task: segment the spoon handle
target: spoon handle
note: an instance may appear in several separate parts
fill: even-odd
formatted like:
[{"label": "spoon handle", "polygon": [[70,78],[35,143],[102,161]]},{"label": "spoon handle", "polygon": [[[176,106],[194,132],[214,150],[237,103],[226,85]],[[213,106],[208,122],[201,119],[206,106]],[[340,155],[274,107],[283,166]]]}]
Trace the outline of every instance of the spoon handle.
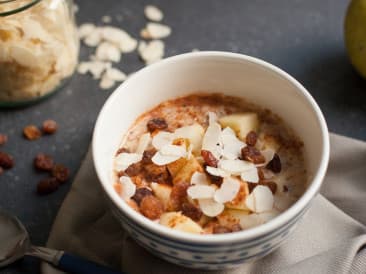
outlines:
[{"label": "spoon handle", "polygon": [[126,273],[116,271],[109,268],[105,266],[98,264],[77,256],[61,251],[48,248],[35,246],[31,246],[30,250],[25,254],[39,258],[50,263],[59,269],[65,271],[69,273],[78,274],[124,274]]}]

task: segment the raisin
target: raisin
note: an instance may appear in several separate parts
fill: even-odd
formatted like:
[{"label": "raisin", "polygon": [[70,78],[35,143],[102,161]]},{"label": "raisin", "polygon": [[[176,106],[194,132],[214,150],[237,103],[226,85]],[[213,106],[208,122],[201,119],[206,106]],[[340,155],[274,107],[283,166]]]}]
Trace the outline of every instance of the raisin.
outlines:
[{"label": "raisin", "polygon": [[199,221],[202,215],[202,211],[198,207],[191,203],[188,202],[184,202],[181,207],[182,211],[183,214],[188,217],[195,221]]},{"label": "raisin", "polygon": [[260,180],[264,180],[265,178],[263,170],[263,168],[259,167],[258,169],[257,167],[258,175],[258,176]]},{"label": "raisin", "polygon": [[144,166],[145,176],[146,180],[151,182],[164,183],[170,183],[171,179],[170,175],[166,167],[167,166],[160,166],[153,164],[148,164]]},{"label": "raisin", "polygon": [[57,131],[58,127],[57,123],[53,120],[47,119],[49,120],[45,120],[42,125],[42,131],[46,134],[53,134]]},{"label": "raisin", "polygon": [[34,125],[28,125],[23,129],[23,133],[25,137],[29,140],[35,140],[40,138],[42,134],[40,130]]},{"label": "raisin", "polygon": [[250,146],[245,146],[247,147],[242,148],[241,153],[244,160],[252,162],[255,164],[260,164],[265,162],[265,158],[264,157],[260,152],[259,150],[254,147]]},{"label": "raisin", "polygon": [[223,178],[222,177],[213,175],[206,173],[208,176],[211,182],[212,183],[220,187],[223,181]]},{"label": "raisin", "polygon": [[251,131],[247,134],[246,139],[246,144],[250,146],[255,146],[258,136],[257,138],[257,133],[255,131]]},{"label": "raisin", "polygon": [[59,183],[56,178],[52,177],[50,177],[48,178],[43,179],[38,183],[37,188],[37,193],[40,195],[45,195],[54,192],[58,189],[59,185]]},{"label": "raisin", "polygon": [[46,155],[42,153],[39,153],[34,159],[34,165],[36,169],[43,171],[51,171],[54,165],[54,162],[51,156]]},{"label": "raisin", "polygon": [[249,193],[251,193],[258,184],[256,183],[252,183],[248,182],[247,184],[248,184]]},{"label": "raisin", "polygon": [[169,126],[164,118],[154,118],[150,120],[149,120],[147,124],[147,127],[150,132],[152,132],[156,130],[162,130],[167,128]]},{"label": "raisin", "polygon": [[152,195],[152,191],[150,189],[143,187],[141,188],[137,188],[137,189],[133,197],[132,198],[139,206],[144,197],[151,195]]},{"label": "raisin", "polygon": [[214,226],[213,230],[213,234],[219,234],[228,233],[232,232],[231,229],[224,226],[219,225],[215,225],[217,226]]},{"label": "raisin", "polygon": [[143,215],[152,220],[156,220],[157,219],[162,215],[164,211],[164,207],[162,203],[159,199],[152,195],[148,195],[143,198],[140,204],[140,210]]},{"label": "raisin", "polygon": [[0,145],[4,145],[8,140],[8,139],[7,135],[3,134],[0,134]]},{"label": "raisin", "polygon": [[218,164],[218,159],[216,159],[214,155],[209,151],[205,150],[201,150],[201,155],[203,158],[205,162],[208,166],[214,167],[216,168]]},{"label": "raisin", "polygon": [[182,206],[184,202],[185,203],[187,199],[187,190],[190,185],[189,183],[185,182],[177,182],[173,187],[170,196],[170,208],[174,211],[178,211],[182,210]]},{"label": "raisin", "polygon": [[138,175],[141,172],[142,168],[140,161],[139,163],[135,163],[130,165],[125,171],[126,174],[131,177]]},{"label": "raisin", "polygon": [[242,228],[240,224],[235,224],[231,227],[231,231],[233,232],[237,232],[242,230]]},{"label": "raisin", "polygon": [[60,164],[55,164],[51,172],[52,176],[56,178],[58,182],[63,183],[67,181],[69,177],[70,174],[69,169]]},{"label": "raisin", "polygon": [[14,165],[14,161],[12,156],[4,152],[1,152],[0,150],[0,167],[1,167],[5,169],[9,169],[13,167]]},{"label": "raisin", "polygon": [[155,155],[156,151],[155,149],[149,149],[151,150],[147,150],[143,152],[142,163],[145,164],[151,164],[152,162],[151,158]]},{"label": "raisin", "polygon": [[288,192],[289,191],[288,186],[284,185],[283,188],[283,192]]},{"label": "raisin", "polygon": [[281,162],[280,158],[278,154],[274,154],[274,156],[272,160],[267,164],[266,168],[274,172],[275,173],[280,173],[282,168]]},{"label": "raisin", "polygon": [[122,153],[129,153],[129,150],[126,148],[122,148],[124,147],[120,148],[119,148],[116,153],[116,156]]}]

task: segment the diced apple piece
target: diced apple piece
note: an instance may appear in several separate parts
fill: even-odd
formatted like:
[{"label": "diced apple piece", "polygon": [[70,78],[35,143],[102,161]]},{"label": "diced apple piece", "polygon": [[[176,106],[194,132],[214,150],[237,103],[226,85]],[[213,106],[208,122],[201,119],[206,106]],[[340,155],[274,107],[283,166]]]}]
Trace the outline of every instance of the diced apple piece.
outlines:
[{"label": "diced apple piece", "polygon": [[151,183],[151,187],[155,196],[163,203],[165,209],[167,209],[169,204],[171,191],[172,191],[172,187],[168,185],[164,184],[155,183]]},{"label": "diced apple piece", "polygon": [[234,199],[230,202],[225,203],[225,206],[228,208],[232,209],[247,210],[245,211],[249,210],[245,204],[246,198],[249,194],[249,190],[248,185],[246,182],[241,181],[240,184],[240,188],[238,193]]},{"label": "diced apple piece", "polygon": [[170,174],[173,178],[174,178],[181,169],[187,162],[187,159],[185,158],[179,158],[179,159],[173,162],[168,164],[167,167]]},{"label": "diced apple piece", "polygon": [[188,126],[182,127],[177,129],[174,134],[178,137],[181,138],[187,138],[192,146],[193,146],[192,151],[194,154],[198,154],[200,151],[202,143],[202,141],[204,133],[204,128],[199,124],[195,123],[195,124]]},{"label": "diced apple piece", "polygon": [[257,131],[257,130],[259,126],[259,121],[258,117],[256,113],[243,113],[241,114],[235,114],[224,116],[219,119],[219,122],[223,128],[228,127],[229,127],[235,131],[238,135],[238,136],[241,140],[245,140],[247,134],[251,131]]},{"label": "diced apple piece", "polygon": [[191,157],[186,163],[179,171],[173,179],[173,184],[175,184],[178,182],[187,182],[189,183],[194,172],[203,172],[203,168],[202,167],[199,163],[195,157]]},{"label": "diced apple piece", "polygon": [[173,229],[190,233],[199,234],[203,231],[202,230],[201,226],[194,222],[193,220],[186,216],[181,214],[180,212],[166,212],[168,213],[163,213],[160,218],[160,222],[159,223],[165,226],[169,227]]},{"label": "diced apple piece", "polygon": [[220,225],[227,227],[230,227],[236,224],[239,224],[241,220],[242,219],[246,217],[250,213],[249,211],[233,209],[225,209],[221,214],[217,216],[217,219]]}]

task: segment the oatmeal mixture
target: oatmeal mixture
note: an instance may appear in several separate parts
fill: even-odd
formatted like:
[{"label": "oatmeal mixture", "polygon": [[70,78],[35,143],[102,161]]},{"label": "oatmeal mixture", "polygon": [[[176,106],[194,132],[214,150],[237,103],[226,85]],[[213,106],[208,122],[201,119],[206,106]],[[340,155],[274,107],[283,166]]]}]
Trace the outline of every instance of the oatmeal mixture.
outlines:
[{"label": "oatmeal mixture", "polygon": [[280,118],[266,110],[235,97],[215,94],[211,95],[192,95],[164,102],[138,118],[127,133],[115,157],[115,168],[116,176],[114,187],[118,194],[134,209],[148,218],[173,229],[196,234],[213,234],[234,232],[253,227],[267,222],[291,206],[305,191],[307,178],[302,151],[302,143]]}]

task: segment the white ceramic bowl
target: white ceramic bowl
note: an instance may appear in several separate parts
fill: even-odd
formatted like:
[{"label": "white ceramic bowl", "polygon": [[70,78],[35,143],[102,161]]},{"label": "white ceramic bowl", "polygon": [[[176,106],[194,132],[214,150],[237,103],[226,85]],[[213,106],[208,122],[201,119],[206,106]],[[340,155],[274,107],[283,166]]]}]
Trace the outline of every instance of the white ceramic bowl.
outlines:
[{"label": "white ceramic bowl", "polygon": [[[319,190],[326,171],[329,158],[329,138],[326,124],[318,105],[302,85],[289,75],[277,67],[256,58],[238,54],[222,52],[199,52],[179,55],[164,60],[140,70],[119,87],[109,98],[100,112],[93,135],[93,155],[96,171],[112,210],[124,228],[137,242],[155,255],[173,263],[192,268],[213,269],[231,268],[245,262],[263,257],[279,246],[293,229],[309,207],[312,200]],[[212,235],[193,235],[169,229],[151,221],[134,211],[117,195],[112,186],[112,160],[123,136],[134,121],[139,115],[166,100],[192,93],[193,91],[220,92],[228,95],[242,97],[263,107],[269,108],[285,120],[303,140],[305,157],[308,172],[310,175],[308,188],[304,194],[292,207],[269,222],[254,228],[235,233]]]}]

